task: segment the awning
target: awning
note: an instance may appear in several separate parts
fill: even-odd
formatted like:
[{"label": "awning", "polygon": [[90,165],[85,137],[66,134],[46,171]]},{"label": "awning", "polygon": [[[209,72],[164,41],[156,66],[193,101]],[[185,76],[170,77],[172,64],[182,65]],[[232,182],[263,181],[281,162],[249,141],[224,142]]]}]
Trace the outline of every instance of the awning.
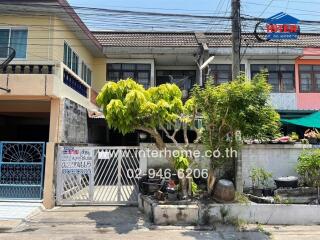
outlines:
[{"label": "awning", "polygon": [[304,117],[293,119],[281,119],[281,122],[284,124],[290,124],[295,125],[312,128],[320,128],[320,112],[317,112],[313,113]]},{"label": "awning", "polygon": [[91,110],[87,110],[88,114],[88,117],[92,119],[104,119],[104,116],[102,112],[98,111]]}]

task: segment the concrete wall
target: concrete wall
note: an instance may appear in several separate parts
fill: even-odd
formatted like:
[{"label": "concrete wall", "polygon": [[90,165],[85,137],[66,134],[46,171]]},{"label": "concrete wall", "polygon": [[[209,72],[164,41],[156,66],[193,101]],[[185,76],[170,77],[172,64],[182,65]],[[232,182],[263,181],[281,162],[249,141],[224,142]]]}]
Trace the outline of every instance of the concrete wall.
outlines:
[{"label": "concrete wall", "polygon": [[88,143],[88,137],[87,114],[87,109],[69,99],[64,99],[62,102],[62,126],[60,131],[61,137],[61,143]]},{"label": "concrete wall", "polygon": [[274,108],[278,110],[296,110],[297,108],[297,100],[296,93],[271,93],[271,103]]},{"label": "concrete wall", "polygon": [[[211,204],[209,205],[202,205],[199,212],[199,221],[204,218],[212,222],[233,222],[239,220],[243,220],[247,223],[257,224],[255,223],[266,224],[293,225],[316,225],[320,224],[320,206],[316,205],[307,205],[295,204],[291,205],[277,204],[224,204]],[[223,218],[221,214],[223,211],[227,215]]]},{"label": "concrete wall", "polygon": [[53,92],[55,81],[59,80],[52,74],[45,75],[45,74],[0,74],[0,87],[9,89],[11,90],[10,94],[4,91],[0,91],[0,99],[3,97],[7,97],[16,95],[23,96],[52,96],[56,94]]},{"label": "concrete wall", "polygon": [[241,220],[249,224],[267,224],[290,225],[320,225],[320,206],[316,205],[290,204],[258,204],[254,203],[242,204],[202,204],[198,202],[192,202],[186,205],[160,203],[153,200],[150,197],[139,194],[139,208],[154,224],[161,225],[213,225],[216,223],[232,223],[234,224]]},{"label": "concrete wall", "polygon": [[[288,176],[290,175],[297,176],[295,168],[297,163],[298,157],[303,149],[307,148],[311,148],[311,145],[295,144],[255,144],[251,145],[245,145],[241,151],[242,157],[242,173],[243,183],[244,187],[251,187],[250,170],[255,167],[260,167],[272,173],[274,178],[284,176]],[[152,168],[156,169],[161,168],[166,168],[170,167],[168,161],[163,157],[156,157],[150,156],[143,159],[143,162],[146,162],[147,168]],[[198,164],[198,168],[209,168],[209,159],[204,156],[206,154],[202,153],[200,155],[204,155],[196,160]],[[144,149],[148,148],[151,150],[157,150],[154,144],[141,144],[141,148]],[[203,152],[204,150],[203,146],[199,145],[192,145],[191,149],[199,149]],[[168,144],[166,149],[176,149],[172,144]],[[271,186],[273,184],[273,180],[269,182]]]},{"label": "concrete wall", "polygon": [[[274,178],[285,176],[297,176],[295,168],[297,163],[298,157],[303,149],[307,148],[311,148],[311,145],[295,144],[273,144],[267,145],[258,144],[254,145],[247,145],[243,148],[242,153],[242,171],[244,187],[251,187],[250,170],[255,167],[260,167],[272,173]],[[270,181],[270,185],[272,185],[274,181]]]}]

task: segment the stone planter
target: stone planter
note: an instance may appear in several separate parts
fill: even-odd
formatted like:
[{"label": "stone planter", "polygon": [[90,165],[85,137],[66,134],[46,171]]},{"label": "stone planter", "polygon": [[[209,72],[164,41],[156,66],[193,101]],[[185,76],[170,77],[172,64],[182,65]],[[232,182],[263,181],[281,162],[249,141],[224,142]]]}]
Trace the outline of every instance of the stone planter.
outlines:
[{"label": "stone planter", "polygon": [[191,202],[187,204],[167,203],[160,203],[147,196],[139,195],[139,208],[149,219],[153,223],[157,225],[210,225],[219,222],[225,223],[226,222],[233,223],[239,220],[254,224],[258,223],[263,224],[296,225],[320,225],[320,205],[287,204],[258,204],[254,203],[242,204],[235,203],[227,204],[205,204],[198,202]]}]

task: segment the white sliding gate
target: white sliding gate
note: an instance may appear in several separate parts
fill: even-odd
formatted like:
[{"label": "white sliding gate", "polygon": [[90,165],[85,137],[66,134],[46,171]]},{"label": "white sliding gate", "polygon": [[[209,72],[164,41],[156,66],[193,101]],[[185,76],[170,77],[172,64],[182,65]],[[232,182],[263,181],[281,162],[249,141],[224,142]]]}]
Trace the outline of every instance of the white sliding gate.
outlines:
[{"label": "white sliding gate", "polygon": [[131,173],[138,173],[141,168],[141,162],[139,158],[139,148],[135,147],[81,147],[59,146],[58,151],[57,186],[56,197],[58,205],[81,205],[126,204],[137,204],[138,196],[138,179]]}]

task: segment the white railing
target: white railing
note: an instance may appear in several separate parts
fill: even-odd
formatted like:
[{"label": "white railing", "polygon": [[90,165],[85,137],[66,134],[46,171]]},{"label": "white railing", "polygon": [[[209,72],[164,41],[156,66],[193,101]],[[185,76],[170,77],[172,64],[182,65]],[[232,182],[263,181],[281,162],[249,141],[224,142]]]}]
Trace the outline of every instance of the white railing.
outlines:
[{"label": "white railing", "polygon": [[90,92],[91,86],[89,85],[69,68],[69,67],[62,63],[60,63],[61,67],[61,73],[62,79],[64,84],[71,88],[78,93],[86,98],[90,99],[90,95],[91,91]]}]

